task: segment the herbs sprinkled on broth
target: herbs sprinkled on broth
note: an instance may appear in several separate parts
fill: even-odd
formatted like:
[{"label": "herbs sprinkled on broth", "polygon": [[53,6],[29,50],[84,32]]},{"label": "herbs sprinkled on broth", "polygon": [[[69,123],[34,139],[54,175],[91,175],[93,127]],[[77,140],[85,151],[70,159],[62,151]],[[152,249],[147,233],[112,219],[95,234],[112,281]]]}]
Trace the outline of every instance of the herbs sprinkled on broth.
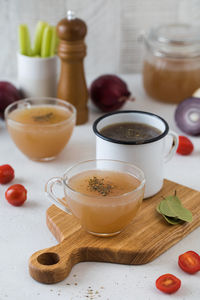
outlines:
[{"label": "herbs sprinkled on broth", "polygon": [[96,191],[100,194],[104,196],[108,195],[109,194],[111,190],[114,186],[108,183],[106,183],[104,182],[104,178],[99,178],[95,176],[91,177],[93,178],[89,178],[89,181],[88,186],[90,190]]},{"label": "herbs sprinkled on broth", "polygon": [[30,124],[36,125],[37,122],[38,124],[39,125],[45,125],[56,124],[62,122],[66,120],[71,117],[71,112],[58,106],[52,105],[39,105],[29,108],[17,109],[10,114],[10,118],[15,121],[25,124]]},{"label": "herbs sprinkled on broth", "polygon": [[33,116],[34,121],[37,122],[48,122],[53,116],[54,118],[54,114],[51,112],[43,115]]},{"label": "herbs sprinkled on broth", "polygon": [[77,197],[70,193],[67,197],[67,204],[73,213],[81,222],[82,226],[86,228],[89,232],[98,233],[106,233],[110,235],[113,233],[119,232],[123,228],[134,218],[140,207],[143,197],[144,188],[141,190],[137,190],[141,183],[140,180],[131,174],[117,171],[111,171],[101,169],[103,170],[87,170],[73,176],[65,182],[74,191],[79,193]]},{"label": "herbs sprinkled on broth", "polygon": [[109,125],[101,129],[100,132],[103,136],[117,140],[121,141],[140,142],[154,138],[160,135],[161,133],[162,132],[158,129],[154,127],[147,124],[142,123],[128,122],[124,122],[122,123],[117,123]]},{"label": "herbs sprinkled on broth", "polygon": [[135,177],[131,175],[121,172],[108,171],[100,170],[95,171],[91,170],[90,171],[84,172],[72,177],[69,181],[69,185],[72,189],[89,196],[107,196],[109,197],[122,195],[131,191],[135,189],[140,185],[140,181]]}]

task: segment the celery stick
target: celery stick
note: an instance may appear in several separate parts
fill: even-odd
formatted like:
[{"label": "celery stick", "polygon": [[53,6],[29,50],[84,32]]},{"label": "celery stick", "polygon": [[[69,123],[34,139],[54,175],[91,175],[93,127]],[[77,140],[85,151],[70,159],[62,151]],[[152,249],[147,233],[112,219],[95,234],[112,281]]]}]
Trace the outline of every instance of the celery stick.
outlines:
[{"label": "celery stick", "polygon": [[51,26],[50,27],[49,25],[45,27],[42,39],[41,50],[41,57],[46,57],[50,56],[50,47],[52,35],[52,31]]},{"label": "celery stick", "polygon": [[18,30],[19,46],[20,50],[19,48],[20,53],[24,55],[31,56],[32,54],[31,48],[30,37],[28,28],[26,24],[21,24],[20,26],[19,24]]},{"label": "celery stick", "polygon": [[19,49],[20,53],[24,55],[27,55],[26,48],[26,44],[25,29],[25,25],[21,25],[23,24],[19,25],[18,30],[18,35]]},{"label": "celery stick", "polygon": [[54,26],[51,27],[52,31],[52,35],[50,49],[50,56],[54,56],[56,52],[57,42],[57,38],[56,27]]},{"label": "celery stick", "polygon": [[33,51],[34,55],[40,55],[41,51],[41,47],[42,39],[45,27],[49,24],[45,23],[47,22],[39,21],[36,26],[36,28],[34,38]]}]

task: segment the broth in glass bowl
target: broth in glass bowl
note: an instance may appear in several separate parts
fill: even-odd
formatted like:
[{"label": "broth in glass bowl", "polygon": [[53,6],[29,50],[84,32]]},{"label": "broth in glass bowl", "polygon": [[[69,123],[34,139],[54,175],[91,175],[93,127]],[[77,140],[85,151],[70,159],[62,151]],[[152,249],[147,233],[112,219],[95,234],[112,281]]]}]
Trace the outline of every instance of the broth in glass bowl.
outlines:
[{"label": "broth in glass bowl", "polygon": [[8,106],[5,111],[5,118],[8,131],[13,141],[20,151],[32,160],[38,160],[42,161],[54,159],[64,148],[68,142],[72,134],[76,120],[76,110],[74,106],[66,101],[65,101],[54,98],[43,97],[45,98],[29,98],[15,102]]}]

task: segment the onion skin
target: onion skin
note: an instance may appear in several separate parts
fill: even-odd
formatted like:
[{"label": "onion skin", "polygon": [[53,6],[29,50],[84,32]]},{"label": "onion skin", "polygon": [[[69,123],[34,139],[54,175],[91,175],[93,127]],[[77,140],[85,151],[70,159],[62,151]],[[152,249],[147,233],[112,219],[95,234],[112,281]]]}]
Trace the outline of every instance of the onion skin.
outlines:
[{"label": "onion skin", "polygon": [[177,125],[181,130],[189,135],[194,136],[199,136],[200,134],[200,98],[192,97],[182,101],[177,107],[175,113],[175,120]]},{"label": "onion skin", "polygon": [[3,120],[4,116],[4,111],[9,104],[13,103],[13,102],[21,99],[22,97],[20,91],[12,84],[6,81],[0,81],[0,116]]},{"label": "onion skin", "polygon": [[122,107],[126,101],[130,98],[131,94],[129,90],[128,89],[127,85],[122,79],[115,75],[112,75],[108,74],[106,75],[102,75],[92,82],[90,89],[90,96],[92,101],[101,111],[106,112],[110,112],[118,109]]}]

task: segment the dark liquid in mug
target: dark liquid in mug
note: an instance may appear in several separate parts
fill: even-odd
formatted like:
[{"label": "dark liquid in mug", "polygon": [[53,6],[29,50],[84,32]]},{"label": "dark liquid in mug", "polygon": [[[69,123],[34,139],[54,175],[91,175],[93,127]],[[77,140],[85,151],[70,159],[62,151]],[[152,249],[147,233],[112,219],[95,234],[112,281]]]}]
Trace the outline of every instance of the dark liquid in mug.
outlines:
[{"label": "dark liquid in mug", "polygon": [[131,142],[136,142],[141,143],[145,141],[150,139],[155,138],[161,134],[160,130],[152,126],[142,123],[128,122],[124,122],[122,123],[117,123],[109,125],[105,127],[100,130],[101,135],[110,138],[120,141]]}]

